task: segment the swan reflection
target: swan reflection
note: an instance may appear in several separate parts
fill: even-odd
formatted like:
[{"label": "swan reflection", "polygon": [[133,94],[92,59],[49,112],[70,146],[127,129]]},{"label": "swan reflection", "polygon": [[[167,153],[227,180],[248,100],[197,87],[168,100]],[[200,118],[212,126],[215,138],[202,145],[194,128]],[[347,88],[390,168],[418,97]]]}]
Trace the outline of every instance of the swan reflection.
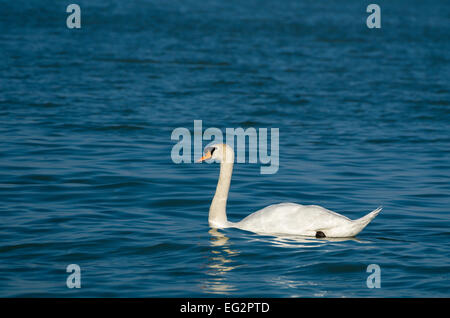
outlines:
[{"label": "swan reflection", "polygon": [[228,294],[236,290],[236,287],[227,281],[227,273],[236,268],[233,264],[233,258],[240,253],[229,248],[229,238],[216,229],[212,229],[208,232],[211,234],[211,247],[212,245],[211,255],[208,259],[207,270],[206,274],[209,276],[202,286],[206,292],[218,294]]},{"label": "swan reflection", "polygon": [[[209,293],[227,295],[237,290],[237,286],[233,285],[229,280],[230,272],[239,267],[235,258],[239,255],[239,251],[232,249],[228,237],[223,233],[215,229],[210,229],[209,233],[211,237],[210,243],[211,247],[210,254],[206,265],[207,269],[206,273],[208,277],[202,284],[202,288],[205,292]],[[368,243],[354,237],[344,238],[321,238],[293,235],[269,235],[243,231],[245,234],[240,238],[245,237],[246,243],[259,242],[277,247],[286,248],[317,248],[331,243],[338,242],[351,241],[359,243]],[[297,288],[301,286],[311,285],[315,285],[315,282],[307,281],[300,281],[294,282],[278,276],[272,283],[278,284],[284,287]]]},{"label": "swan reflection", "polygon": [[354,237],[338,238],[327,238],[329,237],[322,238],[318,238],[306,236],[293,235],[279,234],[281,235],[273,234],[274,235],[261,234],[255,233],[259,235],[254,237],[253,237],[252,241],[257,241],[269,243],[275,246],[289,248],[311,248],[323,246],[325,244],[333,242],[337,242],[352,241],[360,243],[366,243]]}]

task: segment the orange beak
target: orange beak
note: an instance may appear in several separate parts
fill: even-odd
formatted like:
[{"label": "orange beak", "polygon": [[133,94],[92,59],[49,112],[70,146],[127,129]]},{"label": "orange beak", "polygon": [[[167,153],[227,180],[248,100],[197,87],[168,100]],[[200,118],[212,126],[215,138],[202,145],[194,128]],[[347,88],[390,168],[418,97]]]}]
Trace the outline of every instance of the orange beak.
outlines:
[{"label": "orange beak", "polygon": [[208,151],[204,156],[197,160],[197,162],[201,162],[205,160],[210,159],[212,156],[210,151]]}]

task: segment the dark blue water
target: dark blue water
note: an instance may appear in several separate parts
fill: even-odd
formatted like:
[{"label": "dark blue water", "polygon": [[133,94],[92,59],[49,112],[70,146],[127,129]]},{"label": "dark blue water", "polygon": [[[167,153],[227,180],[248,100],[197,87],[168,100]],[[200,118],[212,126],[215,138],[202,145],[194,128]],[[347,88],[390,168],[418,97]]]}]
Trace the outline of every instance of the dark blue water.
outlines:
[{"label": "dark blue water", "polygon": [[[0,296],[122,297],[229,296],[311,297],[448,297],[450,264],[450,76],[450,1],[380,1],[382,29],[367,29],[366,22],[368,1],[216,1],[78,1],[81,8],[81,29],[66,28],[66,3],[59,1],[0,1]],[[198,164],[174,164],[170,155],[173,146],[172,131],[179,126],[193,131],[194,120],[202,120],[204,128],[280,128],[280,165],[277,174],[260,175],[260,164],[236,164],[228,204],[228,219],[234,222],[269,204],[288,201],[321,205],[355,219],[381,205],[384,211],[356,238],[342,241],[263,236],[235,229],[211,231],[206,218],[218,175],[218,165]],[[66,287],[66,266],[77,263],[81,269],[81,289]],[[380,265],[381,288],[367,288],[368,264]]]}]

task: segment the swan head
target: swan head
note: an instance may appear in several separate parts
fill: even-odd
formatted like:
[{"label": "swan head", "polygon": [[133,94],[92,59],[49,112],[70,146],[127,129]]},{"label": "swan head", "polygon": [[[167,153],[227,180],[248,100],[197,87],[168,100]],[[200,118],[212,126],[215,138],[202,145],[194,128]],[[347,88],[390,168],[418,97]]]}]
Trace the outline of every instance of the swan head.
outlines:
[{"label": "swan head", "polygon": [[201,162],[210,159],[215,160],[221,163],[233,163],[234,161],[234,152],[232,148],[226,144],[212,144],[214,145],[207,146],[204,151],[204,156],[197,160],[197,162]]}]

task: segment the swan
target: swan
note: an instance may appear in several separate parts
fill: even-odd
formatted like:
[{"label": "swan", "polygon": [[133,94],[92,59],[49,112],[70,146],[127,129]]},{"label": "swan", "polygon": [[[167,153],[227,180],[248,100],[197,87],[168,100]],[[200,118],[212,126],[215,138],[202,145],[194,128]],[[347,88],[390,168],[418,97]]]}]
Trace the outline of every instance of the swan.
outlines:
[{"label": "swan", "polygon": [[231,227],[262,234],[282,234],[308,236],[319,238],[328,237],[334,238],[347,237],[354,237],[364,229],[380,212],[382,208],[380,207],[360,218],[355,220],[351,220],[345,216],[316,205],[302,205],[294,203],[281,203],[268,206],[251,214],[238,222],[231,222],[227,220],[226,207],[232,174],[234,161],[234,152],[232,148],[226,144],[214,144],[205,148],[205,155],[196,161],[201,162],[210,159],[220,162],[220,173],[214,197],[210,206],[208,220],[210,227],[219,229]]}]

